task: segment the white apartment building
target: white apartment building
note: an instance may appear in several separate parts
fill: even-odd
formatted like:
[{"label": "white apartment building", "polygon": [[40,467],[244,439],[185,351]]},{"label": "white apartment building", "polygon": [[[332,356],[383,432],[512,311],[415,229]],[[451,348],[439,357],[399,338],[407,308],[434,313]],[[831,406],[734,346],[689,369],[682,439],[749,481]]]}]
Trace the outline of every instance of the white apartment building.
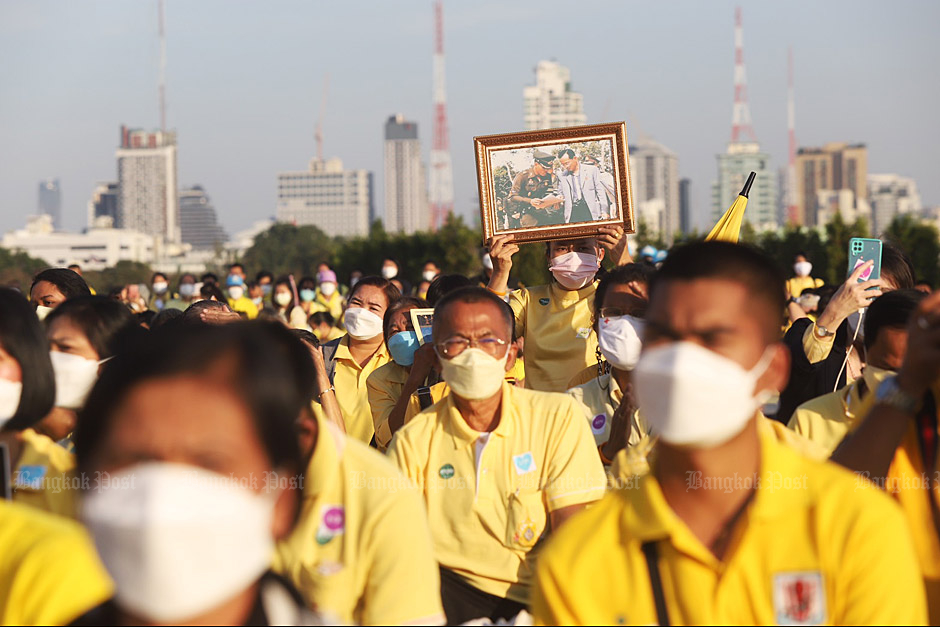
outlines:
[{"label": "white apartment building", "polygon": [[150,132],[121,126],[121,145],[116,151],[118,170],[118,195],[116,227],[136,231],[153,236],[160,236],[169,242],[180,242],[180,232],[177,181],[177,150],[175,133],[156,131]]},{"label": "white apartment building", "polygon": [[921,214],[922,210],[922,202],[914,179],[893,174],[868,174],[867,179],[868,194],[872,217],[872,234],[877,237],[881,235],[897,215],[911,213]]},{"label": "white apartment building", "polygon": [[[629,148],[630,171],[633,188],[633,199],[637,206],[638,217],[648,216],[647,225],[655,234],[660,234],[666,243],[671,244],[676,233],[681,231],[679,193],[678,158],[676,154],[661,144],[648,138],[642,138]],[[653,201],[662,201],[654,204],[657,208],[644,210],[643,206]],[[654,215],[658,218],[655,222],[651,221]]]},{"label": "white apartment building", "polygon": [[571,76],[568,68],[554,61],[539,61],[535,69],[536,84],[523,87],[524,117],[525,130],[533,130],[584,125],[587,119],[583,109],[583,95],[571,90]]},{"label": "white apartment building", "polygon": [[384,165],[384,181],[385,203],[384,226],[388,232],[412,234],[417,231],[429,230],[431,226],[425,168],[421,158],[421,147],[417,132],[417,123],[405,120],[401,113],[388,118],[385,127]]},{"label": "white apartment building", "polygon": [[751,171],[755,171],[757,175],[750,192],[744,219],[759,231],[777,228],[777,175],[771,166],[770,155],[761,151],[758,143],[748,142],[729,143],[727,153],[717,154],[718,180],[712,183],[712,224],[708,226],[709,230],[733,203],[741,191]]},{"label": "white apartment building", "polygon": [[356,237],[368,235],[370,225],[374,218],[372,183],[372,174],[365,170],[344,170],[342,161],[337,158],[322,160],[315,158],[310,161],[309,170],[278,173],[278,191],[276,217],[277,221],[301,225],[315,225],[330,236]]}]

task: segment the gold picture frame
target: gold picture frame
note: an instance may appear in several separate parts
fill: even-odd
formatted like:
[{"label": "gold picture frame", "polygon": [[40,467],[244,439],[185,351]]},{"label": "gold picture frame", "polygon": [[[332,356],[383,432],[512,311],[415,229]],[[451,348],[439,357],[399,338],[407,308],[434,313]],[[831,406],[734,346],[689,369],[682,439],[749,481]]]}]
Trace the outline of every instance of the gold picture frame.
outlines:
[{"label": "gold picture frame", "polygon": [[621,225],[626,233],[635,233],[635,224],[626,127],[624,122],[480,136],[474,138],[484,244],[494,235],[511,233],[515,242],[533,242],[596,236],[601,226]]}]

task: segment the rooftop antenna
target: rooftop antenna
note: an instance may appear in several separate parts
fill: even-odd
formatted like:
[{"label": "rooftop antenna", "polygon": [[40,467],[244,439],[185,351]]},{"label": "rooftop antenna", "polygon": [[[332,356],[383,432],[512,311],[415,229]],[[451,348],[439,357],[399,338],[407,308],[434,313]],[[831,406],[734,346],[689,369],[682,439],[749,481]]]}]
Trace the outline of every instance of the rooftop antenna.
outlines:
[{"label": "rooftop antenna", "polygon": [[166,132],[166,99],[165,95],[166,89],[166,48],[165,25],[165,0],[158,0],[159,24],[160,54],[159,83],[158,89],[159,93],[160,123],[160,128],[162,132]]},{"label": "rooftop antenna", "polygon": [[753,143],[758,141],[752,126],[751,117],[747,100],[747,83],[745,67],[743,56],[743,39],[742,12],[740,7],[736,7],[735,14],[735,28],[734,32],[735,54],[734,77],[734,98],[731,143],[744,142],[743,135],[747,135]]}]

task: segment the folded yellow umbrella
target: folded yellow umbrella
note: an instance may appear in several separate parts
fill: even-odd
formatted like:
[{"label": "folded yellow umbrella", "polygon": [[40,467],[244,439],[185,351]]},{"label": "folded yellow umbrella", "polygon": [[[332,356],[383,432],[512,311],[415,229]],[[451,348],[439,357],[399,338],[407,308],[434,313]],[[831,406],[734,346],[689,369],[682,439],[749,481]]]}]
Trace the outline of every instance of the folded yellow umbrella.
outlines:
[{"label": "folded yellow umbrella", "polygon": [[729,209],[724,214],[705,239],[707,241],[716,240],[738,243],[744,213],[748,202],[748,195],[753,182],[756,177],[756,172],[752,171],[749,176],[742,190]]}]

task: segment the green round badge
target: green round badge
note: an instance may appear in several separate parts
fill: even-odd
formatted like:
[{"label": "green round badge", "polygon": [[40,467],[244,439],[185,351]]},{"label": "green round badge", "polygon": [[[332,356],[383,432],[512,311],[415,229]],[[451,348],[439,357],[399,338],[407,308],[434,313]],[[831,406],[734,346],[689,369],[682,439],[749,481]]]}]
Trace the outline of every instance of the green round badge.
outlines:
[{"label": "green round badge", "polygon": [[453,465],[448,463],[441,466],[439,470],[439,476],[444,479],[449,479],[454,476],[455,472]]}]

